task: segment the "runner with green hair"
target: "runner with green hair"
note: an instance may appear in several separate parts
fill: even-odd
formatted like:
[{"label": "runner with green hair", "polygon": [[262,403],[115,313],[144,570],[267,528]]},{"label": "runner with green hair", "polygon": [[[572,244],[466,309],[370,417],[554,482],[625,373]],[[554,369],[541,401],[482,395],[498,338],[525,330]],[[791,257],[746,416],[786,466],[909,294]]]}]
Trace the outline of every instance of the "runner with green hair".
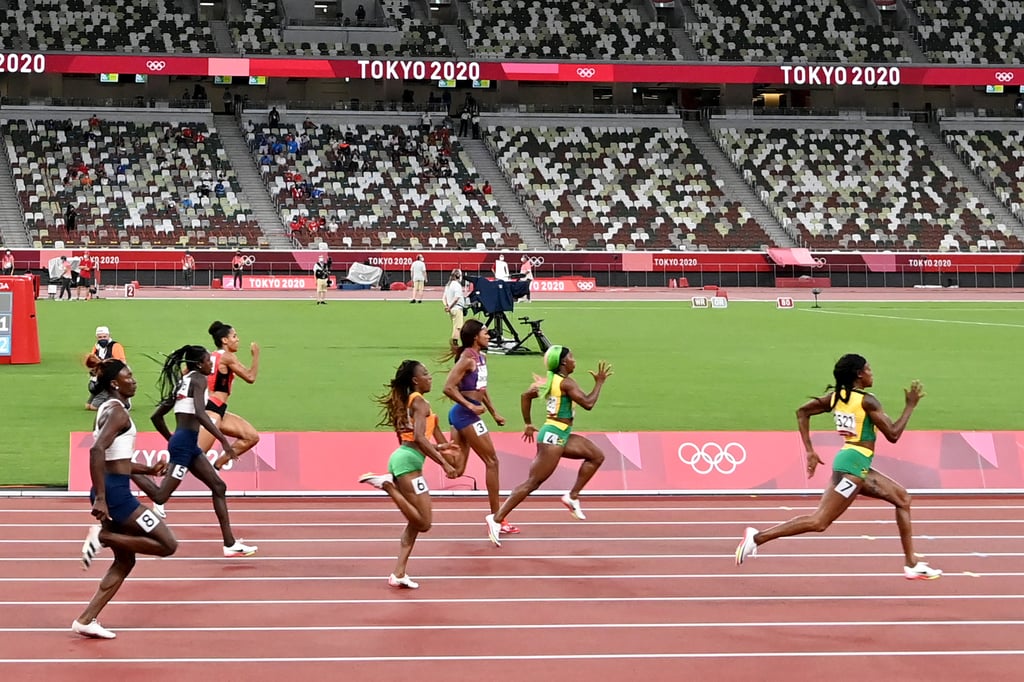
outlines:
[{"label": "runner with green hair", "polygon": [[[537,443],[537,454],[531,465],[528,478],[513,490],[497,512],[486,517],[489,537],[494,544],[500,547],[500,529],[507,515],[552,475],[562,457],[583,460],[574,487],[561,497],[561,501],[577,520],[585,520],[579,501],[579,493],[604,462],[604,454],[595,444],[581,435],[572,433],[575,404],[589,411],[595,406],[605,381],[614,373],[606,361],[599,361],[597,370],[589,372],[596,382],[590,393],[584,393],[576,381],[570,376],[576,368],[576,361],[568,347],[553,345],[545,352],[544,361],[547,377],[535,377],[535,381],[521,397],[521,409],[525,425],[523,440]],[[532,423],[532,402],[541,396],[546,402],[546,420],[539,431]]]}]

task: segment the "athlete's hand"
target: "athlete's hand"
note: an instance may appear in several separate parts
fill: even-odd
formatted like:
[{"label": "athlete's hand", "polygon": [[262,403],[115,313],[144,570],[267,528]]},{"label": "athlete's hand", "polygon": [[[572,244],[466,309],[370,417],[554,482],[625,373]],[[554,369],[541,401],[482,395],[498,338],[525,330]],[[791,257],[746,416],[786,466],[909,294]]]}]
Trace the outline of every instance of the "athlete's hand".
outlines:
[{"label": "athlete's hand", "polygon": [[607,378],[613,375],[613,373],[611,365],[605,361],[600,361],[596,372],[590,371],[591,376],[594,378],[595,382],[601,383],[605,382]]},{"label": "athlete's hand", "polygon": [[443,469],[445,474],[448,479],[454,479],[459,477],[457,471],[452,464],[445,459]]},{"label": "athlete's hand", "polygon": [[91,515],[99,521],[104,521],[110,519],[108,507],[105,499],[97,498],[94,502],[91,511]]},{"label": "athlete's hand", "polygon": [[251,342],[250,347],[252,357],[256,357],[259,355],[260,349],[259,345],[255,342]]},{"label": "athlete's hand", "polygon": [[221,459],[227,458],[232,460],[238,457],[230,443],[226,441],[222,441],[223,449],[223,453]]},{"label": "athlete's hand", "polygon": [[506,425],[506,419],[498,413],[494,413],[493,418],[497,425],[502,426]]},{"label": "athlete's hand", "polygon": [[905,402],[907,406],[914,407],[918,404],[919,400],[925,396],[921,382],[917,380],[913,380],[909,389],[905,390]]},{"label": "athlete's hand", "polygon": [[471,404],[471,410],[474,414],[479,415],[483,415],[487,411],[486,407],[482,404]]},{"label": "athlete's hand", "polygon": [[149,476],[163,476],[166,474],[169,464],[169,460],[159,460],[149,466]]},{"label": "athlete's hand", "polygon": [[806,464],[807,478],[812,478],[818,465],[824,463],[815,451],[811,450],[806,453]]},{"label": "athlete's hand", "polygon": [[522,437],[525,442],[532,443],[535,439],[535,435],[539,430],[531,424],[525,426],[524,432]]}]

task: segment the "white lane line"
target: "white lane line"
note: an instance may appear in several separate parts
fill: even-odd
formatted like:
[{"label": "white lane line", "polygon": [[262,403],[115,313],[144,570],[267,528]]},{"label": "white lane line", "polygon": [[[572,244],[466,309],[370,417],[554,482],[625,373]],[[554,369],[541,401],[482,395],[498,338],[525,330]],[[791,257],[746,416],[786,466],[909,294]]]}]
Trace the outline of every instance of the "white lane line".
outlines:
[{"label": "white lane line", "polygon": [[[118,632],[149,633],[198,632],[297,632],[378,631],[389,632],[454,630],[553,630],[576,629],[630,629],[639,628],[662,629],[729,628],[780,628],[803,627],[828,628],[855,627],[895,627],[906,628],[952,626],[979,627],[993,626],[1000,627],[1024,625],[1024,620],[915,620],[911,621],[812,621],[724,622],[646,623],[617,622],[613,623],[478,624],[394,625],[302,626],[280,626],[269,624],[258,626],[235,626],[155,627],[117,627]],[[0,627],[0,633],[17,634],[42,633],[62,634],[68,632],[68,628],[22,628]]]},{"label": "white lane line", "polygon": [[1024,324],[959,320],[913,317],[894,315],[886,315],[874,313],[864,313],[848,311],[816,309],[800,308],[801,310],[818,314],[823,314],[870,318],[931,323],[966,325],[971,326],[997,327],[1024,329]]},{"label": "white lane line", "polygon": [[1024,656],[1024,650],[993,650],[873,651],[859,649],[855,651],[776,652],[758,652],[628,653],[515,655],[505,654],[483,655],[448,655],[313,657],[193,658],[103,658],[0,659],[0,664],[68,664],[77,665],[87,663],[107,665],[116,664],[220,664],[320,663],[410,662],[419,664],[425,662],[519,661],[598,660],[714,659],[809,658],[911,657],[1002,656]]},{"label": "white lane line", "polygon": [[[241,600],[135,600],[118,597],[115,603],[119,606],[267,606],[369,605],[373,606],[407,604],[525,604],[546,603],[571,604],[654,602],[676,603],[719,602],[760,602],[767,601],[782,602],[805,601],[892,601],[911,602],[916,600],[933,601],[966,600],[970,601],[991,600],[1006,602],[1013,600],[1024,600],[1024,594],[918,594],[872,595],[866,592],[848,595],[827,594],[823,595],[733,595],[669,596],[647,597],[640,596],[618,597],[589,596],[585,597],[534,597],[420,598],[405,591],[399,600],[391,596],[371,599],[265,599]],[[82,599],[60,601],[0,601],[0,607],[71,606],[82,607]],[[394,595],[393,589],[386,594]]]},{"label": "white lane line", "polygon": [[[588,506],[586,511],[591,512],[705,512],[812,511],[818,508],[816,504],[803,506],[797,505],[774,504],[769,506],[757,505],[731,506],[668,506],[638,507],[616,506],[608,507]],[[367,508],[356,505],[352,507],[317,507],[286,509],[278,509],[267,506],[255,508],[249,507],[258,503],[253,500],[247,500],[243,503],[239,500],[232,499],[233,506],[231,510],[232,516],[244,514],[277,514],[286,513],[305,514],[328,513],[392,513],[396,510],[392,504],[383,504],[379,507]],[[937,510],[1010,510],[1019,511],[1024,510],[1024,505],[922,505],[914,503],[913,512]],[[80,505],[73,508],[34,508],[0,509],[0,513],[50,513],[87,514],[89,509]],[[447,507],[441,502],[433,508],[435,516],[456,513],[481,513],[481,507]],[[858,505],[849,508],[844,515],[868,512],[891,511],[890,506],[875,503],[861,504],[858,499]],[[521,506],[516,509],[516,516],[536,513],[565,514],[563,509],[532,506]],[[195,508],[183,508],[168,506],[168,511],[177,514],[210,514],[210,505],[206,504]]]}]

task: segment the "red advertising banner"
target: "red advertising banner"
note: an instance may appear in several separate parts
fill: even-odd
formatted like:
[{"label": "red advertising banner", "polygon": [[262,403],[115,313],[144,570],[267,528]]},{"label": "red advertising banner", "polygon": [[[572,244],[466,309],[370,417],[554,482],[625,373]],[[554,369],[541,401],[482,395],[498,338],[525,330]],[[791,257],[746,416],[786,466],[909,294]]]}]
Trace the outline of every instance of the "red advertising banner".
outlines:
[{"label": "red advertising banner", "polygon": [[[953,272],[1024,273],[1024,253],[834,252],[813,252],[814,266],[776,266],[763,252],[713,251],[682,254],[666,252],[555,251],[529,253],[538,281],[548,273],[590,269],[605,272],[663,272],[684,274],[690,272],[796,272],[800,274],[827,275],[829,270],[876,272]],[[284,251],[242,250],[247,274],[309,274],[320,255],[331,255],[335,273],[345,273],[352,262],[367,263],[392,272],[407,272],[418,254],[424,256],[428,270],[448,272],[457,267],[471,274],[475,272],[490,273],[498,252],[478,251],[365,251],[337,250],[328,252],[307,250]],[[183,250],[91,249],[101,271],[157,271],[180,270]],[[50,258],[80,256],[82,248],[36,250],[14,249],[16,269],[46,269]],[[191,250],[198,270],[215,270],[219,275],[230,274],[230,262],[235,251]]]},{"label": "red advertising banner", "polygon": [[[316,286],[314,277],[310,275],[290,276],[268,276],[242,275],[242,288],[254,290],[315,290]],[[221,279],[222,289],[234,289],[234,275],[224,275]]]},{"label": "red advertising banner", "polygon": [[596,290],[597,286],[595,278],[579,277],[562,277],[560,278],[541,278],[535,279],[530,282],[530,288],[531,292],[587,292]]},{"label": "red advertising banner", "polygon": [[691,63],[662,62],[648,63],[624,62],[502,62],[387,58],[377,59],[343,58],[326,59],[282,57],[229,58],[136,54],[0,53],[0,73],[41,74],[45,73],[136,74],[167,76],[250,76],[339,79],[457,81],[492,80],[579,82],[607,83],[612,82],[702,84],[762,84],[816,87],[952,86],[1024,85],[1024,67],[1016,65],[808,64]]},{"label": "red advertising banner", "polygon": [[[805,477],[803,448],[797,432],[645,432],[585,433],[606,454],[606,461],[587,488],[593,491],[654,492],[747,492],[820,491],[829,481],[829,468],[826,464],[810,481]],[[262,434],[259,446],[221,473],[231,491],[297,492],[368,492],[356,479],[366,471],[386,471],[388,456],[395,446],[395,435],[385,432],[278,432]],[[874,467],[913,490],[952,491],[1024,491],[1024,431],[999,432],[918,431],[905,433],[897,445],[885,445],[875,457]],[[491,432],[501,463],[501,488],[506,491],[526,479],[535,447],[522,441],[517,432]],[[88,462],[92,433],[78,432],[70,435],[69,491],[87,491],[90,486]],[[478,458],[471,455],[466,478],[447,480],[438,467],[428,461],[423,475],[434,490],[473,490],[473,478],[482,486],[485,471]],[[166,443],[156,432],[139,433],[134,461],[147,463],[167,458]],[[573,486],[579,462],[564,460],[542,489],[561,492]],[[823,432],[812,437],[822,459],[829,462],[842,443],[838,434]],[[206,490],[200,482],[188,475],[182,485],[182,490]],[[208,453],[212,460],[221,453],[215,450]]]}]

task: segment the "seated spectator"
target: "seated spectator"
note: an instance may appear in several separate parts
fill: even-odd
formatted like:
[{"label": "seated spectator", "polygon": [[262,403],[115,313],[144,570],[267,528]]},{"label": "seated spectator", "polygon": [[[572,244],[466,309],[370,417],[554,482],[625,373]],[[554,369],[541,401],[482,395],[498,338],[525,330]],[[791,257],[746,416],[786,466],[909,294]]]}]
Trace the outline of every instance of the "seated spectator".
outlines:
[{"label": "seated spectator", "polygon": [[493,190],[491,185],[490,185],[489,181],[485,181],[485,182],[482,188],[482,194],[486,196],[492,194]]},{"label": "seated spectator", "polygon": [[466,197],[479,195],[479,191],[471,181],[467,180],[463,185],[462,191]]}]

